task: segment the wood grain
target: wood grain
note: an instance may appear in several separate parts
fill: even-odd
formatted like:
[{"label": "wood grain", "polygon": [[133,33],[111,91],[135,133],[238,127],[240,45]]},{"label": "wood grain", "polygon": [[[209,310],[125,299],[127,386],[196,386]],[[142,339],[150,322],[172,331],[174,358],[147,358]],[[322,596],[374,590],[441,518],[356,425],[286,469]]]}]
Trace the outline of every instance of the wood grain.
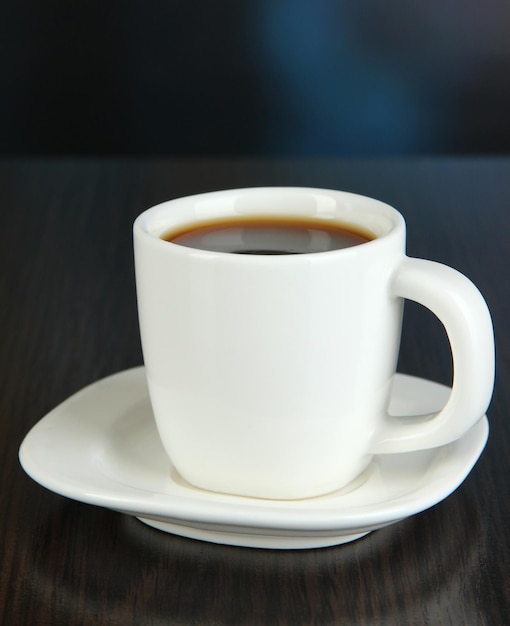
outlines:
[{"label": "wood grain", "polygon": [[[510,223],[510,159],[337,160],[333,161],[117,160],[24,160],[0,162],[0,328],[2,335],[0,354],[0,623],[7,625],[234,625],[269,624],[442,625],[502,625],[510,623],[510,502],[508,484],[510,472],[510,357],[510,301],[508,283]],[[490,411],[491,435],[487,449],[467,480],[451,497],[431,509],[352,544],[327,549],[285,552],[223,547],[167,535],[120,514],[74,502],[44,490],[22,472],[16,454],[25,434],[46,412],[87,383],[142,362],[137,325],[130,228],[135,215],[155,203],[182,195],[216,189],[257,185],[295,185],[337,188],[371,195],[394,205],[405,214],[408,225],[408,253],[448,263],[471,277],[484,293],[493,314],[497,344],[497,383]],[[401,371],[445,382],[451,379],[451,360],[442,325],[418,306],[408,305],[400,361]]]}]

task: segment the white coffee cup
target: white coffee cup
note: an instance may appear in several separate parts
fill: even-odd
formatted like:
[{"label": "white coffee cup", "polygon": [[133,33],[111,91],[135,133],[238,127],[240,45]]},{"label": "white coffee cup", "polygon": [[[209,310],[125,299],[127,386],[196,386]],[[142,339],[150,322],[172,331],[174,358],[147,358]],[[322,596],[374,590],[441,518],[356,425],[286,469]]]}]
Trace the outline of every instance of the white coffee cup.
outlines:
[{"label": "white coffee cup", "polygon": [[[362,472],[375,454],[406,452],[440,446],[460,438],[484,415],[491,397],[494,379],[494,344],[490,314],[480,292],[464,275],[444,265],[405,256],[405,221],[395,209],[374,199],[339,191],[305,188],[250,188],[208,193],[165,202],[142,213],[134,223],[135,264],[141,338],[152,407],[161,440],[176,470],[191,484],[206,490],[271,499],[295,499],[321,495],[343,487]],[[236,254],[191,248],[161,239],[161,234],[220,218],[241,218],[245,216],[286,216],[325,219],[371,232],[376,239],[353,247],[325,252],[273,256]],[[390,417],[387,410],[400,342],[403,297],[427,306],[444,324],[450,341],[454,366],[454,381],[448,404],[435,416]]]}]

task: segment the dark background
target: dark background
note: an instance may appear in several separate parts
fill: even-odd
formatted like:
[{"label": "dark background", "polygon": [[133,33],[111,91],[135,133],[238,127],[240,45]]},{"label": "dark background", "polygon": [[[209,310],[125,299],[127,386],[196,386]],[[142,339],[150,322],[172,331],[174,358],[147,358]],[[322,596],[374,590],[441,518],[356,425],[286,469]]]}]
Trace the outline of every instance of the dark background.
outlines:
[{"label": "dark background", "polygon": [[510,153],[510,3],[506,0],[432,2],[337,0],[85,0],[3,0],[0,9],[0,155],[167,155],[339,156],[477,153]]}]

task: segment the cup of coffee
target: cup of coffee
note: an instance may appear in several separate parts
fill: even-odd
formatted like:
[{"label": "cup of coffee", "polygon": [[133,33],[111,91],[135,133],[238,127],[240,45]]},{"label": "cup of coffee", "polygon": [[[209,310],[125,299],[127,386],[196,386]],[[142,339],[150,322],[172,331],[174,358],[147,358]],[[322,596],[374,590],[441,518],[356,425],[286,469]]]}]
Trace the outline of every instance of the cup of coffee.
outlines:
[{"label": "cup of coffee", "polygon": [[[410,258],[405,255],[405,221],[398,211],[380,201],[342,191],[276,187],[227,190],[171,200],[145,211],[134,222],[134,247],[140,330],[150,398],[158,431],[172,464],[185,480],[197,487],[218,492],[271,499],[294,499],[318,496],[339,489],[355,479],[377,454],[402,453],[441,446],[462,437],[484,415],[492,394],[494,375],[494,344],[490,313],[478,289],[458,271],[431,261]],[[444,323],[451,346],[455,375],[449,401],[437,415],[394,417],[387,412],[399,349],[404,298],[416,301],[428,308]]]}]

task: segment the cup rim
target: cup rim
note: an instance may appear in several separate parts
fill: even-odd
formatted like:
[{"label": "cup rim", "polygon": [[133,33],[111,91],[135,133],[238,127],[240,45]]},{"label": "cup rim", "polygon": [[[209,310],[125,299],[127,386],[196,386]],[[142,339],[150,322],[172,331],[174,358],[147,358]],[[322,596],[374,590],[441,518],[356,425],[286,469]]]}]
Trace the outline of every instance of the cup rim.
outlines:
[{"label": "cup rim", "polygon": [[[179,197],[159,203],[145,210],[134,219],[133,228],[135,237],[140,236],[163,250],[177,254],[211,257],[235,258],[237,262],[295,262],[299,259],[357,254],[364,250],[377,248],[396,238],[405,238],[406,225],[403,216],[391,205],[371,197],[351,192],[333,189],[308,187],[262,186],[218,190]],[[356,246],[334,250],[302,253],[298,255],[234,255],[229,252],[205,250],[181,245],[161,238],[165,232],[186,224],[198,225],[217,219],[232,217],[245,217],[257,215],[276,216],[317,217],[327,219],[329,213],[330,218],[346,225],[357,226],[375,235],[374,239]],[[284,202],[301,200],[315,201],[315,207],[302,205],[298,211],[292,206],[281,207]],[[262,199],[266,202],[262,212],[257,204]],[[344,219],[338,219],[340,212]]]}]

